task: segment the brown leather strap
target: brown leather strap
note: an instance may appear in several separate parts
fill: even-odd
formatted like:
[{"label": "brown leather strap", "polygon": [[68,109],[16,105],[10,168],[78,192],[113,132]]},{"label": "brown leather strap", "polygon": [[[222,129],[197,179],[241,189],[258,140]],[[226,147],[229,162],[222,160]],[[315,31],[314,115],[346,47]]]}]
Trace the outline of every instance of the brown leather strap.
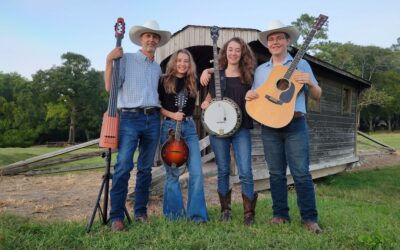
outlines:
[{"label": "brown leather strap", "polygon": [[300,112],[294,112],[293,118],[298,118],[304,116],[304,113]]}]

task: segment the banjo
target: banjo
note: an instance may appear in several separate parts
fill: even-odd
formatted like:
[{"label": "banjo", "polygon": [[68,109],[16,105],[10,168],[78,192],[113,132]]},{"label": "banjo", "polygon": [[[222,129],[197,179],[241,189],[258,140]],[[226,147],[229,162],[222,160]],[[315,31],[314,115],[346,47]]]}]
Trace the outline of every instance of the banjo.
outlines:
[{"label": "banjo", "polygon": [[221,88],[219,68],[218,61],[217,44],[219,28],[215,26],[210,28],[211,37],[213,41],[213,63],[214,71],[215,93],[215,97],[206,109],[202,113],[201,119],[204,127],[209,134],[214,135],[218,137],[228,137],[235,133],[239,128],[241,124],[242,118],[240,107],[231,99],[226,97],[222,97]]}]

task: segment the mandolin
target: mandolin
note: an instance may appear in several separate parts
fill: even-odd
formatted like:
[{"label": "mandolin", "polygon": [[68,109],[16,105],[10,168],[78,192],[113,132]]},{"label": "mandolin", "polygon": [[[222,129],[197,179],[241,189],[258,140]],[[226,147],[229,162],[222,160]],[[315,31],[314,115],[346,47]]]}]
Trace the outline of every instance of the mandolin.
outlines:
[{"label": "mandolin", "polygon": [[328,17],[324,15],[320,15],[316,20],[312,27],[312,29],[305,40],[301,48],[296,54],[289,67],[279,65],[272,68],[269,77],[265,83],[254,91],[258,93],[259,98],[246,102],[246,108],[247,112],[253,119],[266,126],[273,128],[281,128],[290,123],[294,115],[295,104],[297,95],[303,87],[303,85],[291,79],[292,76],[295,71],[298,64],[304,55],[306,50],[315,34],[322,26],[327,21]]},{"label": "mandolin", "polygon": [[[103,118],[100,139],[99,146],[103,148],[109,148],[114,149],[118,148],[118,140],[119,120],[119,116],[117,110],[117,104],[118,88],[120,80],[119,77],[120,58],[114,60],[113,65],[112,84],[111,86],[107,111],[104,113]],[[121,47],[121,42],[124,36],[125,30],[125,26],[124,19],[120,17],[117,20],[115,27],[116,47]]]},{"label": "mandolin", "polygon": [[[181,136],[181,127],[182,121],[176,121],[176,127],[175,131],[172,129],[169,130],[169,138],[163,145],[161,151],[162,160],[169,166],[176,168],[181,166],[187,162],[189,154],[189,149],[185,141]],[[183,90],[176,95],[176,102],[175,104],[178,108],[178,112],[182,112],[183,108],[186,104],[187,98]]]}]

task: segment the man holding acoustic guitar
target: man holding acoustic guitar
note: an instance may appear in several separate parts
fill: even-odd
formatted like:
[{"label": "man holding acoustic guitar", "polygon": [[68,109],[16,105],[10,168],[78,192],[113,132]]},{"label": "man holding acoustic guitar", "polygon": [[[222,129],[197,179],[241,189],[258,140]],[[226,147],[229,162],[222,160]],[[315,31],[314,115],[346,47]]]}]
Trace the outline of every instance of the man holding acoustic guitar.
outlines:
[{"label": "man holding acoustic guitar", "polygon": [[[299,38],[300,32],[294,26],[285,26],[279,21],[272,21],[266,31],[259,33],[259,41],[271,52],[271,59],[256,69],[253,87],[246,93],[246,109],[251,116],[262,124],[262,137],[265,159],[267,163],[270,176],[270,186],[273,205],[273,213],[272,224],[281,224],[290,222],[286,173],[287,164],[294,180],[297,197],[297,203],[299,207],[303,224],[305,228],[314,233],[318,234],[322,232],[318,224],[318,216],[313,182],[309,170],[309,147],[308,130],[305,116],[306,112],[306,94],[317,101],[321,95],[321,90],[309,64],[301,58],[304,53],[294,58],[288,53],[288,47]],[[305,40],[305,43],[310,41],[312,37]]]},{"label": "man holding acoustic guitar", "polygon": [[139,147],[135,192],[134,208],[135,220],[144,223],[148,222],[147,213],[147,206],[149,198],[149,190],[152,178],[151,172],[160,134],[160,107],[157,87],[162,72],[159,64],[154,61],[155,52],[158,47],[167,43],[171,36],[170,32],[161,30],[157,22],[149,19],[143,26],[132,26],[129,35],[132,42],[142,48],[136,53],[123,53],[122,47],[115,48],[107,55],[106,66],[104,75],[106,91],[110,90],[112,81],[113,61],[120,58],[120,74],[121,83],[118,89],[118,95],[117,106],[120,111],[120,117],[118,151],[118,155],[110,193],[111,206],[110,217],[112,231],[121,231],[125,228],[123,222],[125,205],[128,189],[128,183],[133,165],[133,157],[135,150]]}]

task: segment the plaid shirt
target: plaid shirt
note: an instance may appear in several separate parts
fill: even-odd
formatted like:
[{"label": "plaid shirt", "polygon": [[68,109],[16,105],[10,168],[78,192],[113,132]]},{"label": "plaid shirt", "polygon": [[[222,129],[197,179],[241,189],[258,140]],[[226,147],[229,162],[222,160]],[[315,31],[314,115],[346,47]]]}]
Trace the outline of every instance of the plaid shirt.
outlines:
[{"label": "plaid shirt", "polygon": [[121,85],[118,92],[118,102],[117,104],[118,108],[127,108],[150,107],[160,107],[158,94],[157,90],[159,79],[161,75],[161,68],[159,64],[153,60],[149,60],[140,50],[136,53],[125,53],[121,59],[120,64],[120,73]]}]

